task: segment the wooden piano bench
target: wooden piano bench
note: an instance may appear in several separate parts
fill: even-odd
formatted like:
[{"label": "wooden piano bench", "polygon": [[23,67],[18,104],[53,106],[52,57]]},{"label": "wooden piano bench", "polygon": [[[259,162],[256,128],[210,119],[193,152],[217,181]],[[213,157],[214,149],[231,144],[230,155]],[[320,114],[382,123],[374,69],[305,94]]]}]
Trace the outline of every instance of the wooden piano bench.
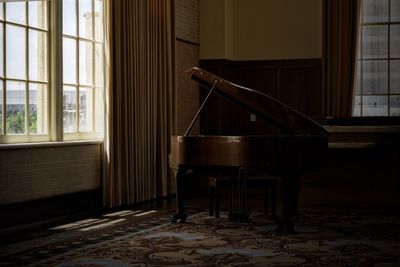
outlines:
[{"label": "wooden piano bench", "polygon": [[[278,177],[262,176],[248,176],[247,179],[248,189],[251,185],[253,181],[258,181],[264,183],[264,211],[266,215],[271,214],[272,218],[276,218],[276,202],[277,183]],[[215,218],[219,218],[220,212],[220,199],[221,187],[225,186],[229,187],[232,185],[230,184],[231,180],[230,177],[224,176],[212,177],[208,177],[209,197],[209,216],[214,216],[214,207],[215,209]]]}]

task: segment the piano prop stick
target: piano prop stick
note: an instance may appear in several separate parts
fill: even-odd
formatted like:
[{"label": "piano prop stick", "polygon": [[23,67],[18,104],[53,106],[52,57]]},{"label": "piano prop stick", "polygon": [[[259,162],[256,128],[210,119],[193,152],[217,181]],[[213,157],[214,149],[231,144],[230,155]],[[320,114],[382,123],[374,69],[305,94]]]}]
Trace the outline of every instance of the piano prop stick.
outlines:
[{"label": "piano prop stick", "polygon": [[[280,177],[282,183],[281,194],[280,216],[277,217],[278,231],[288,233],[294,231],[296,218],[298,211],[299,177],[308,172],[316,170],[325,164],[328,144],[328,132],[320,125],[312,119],[281,102],[259,91],[238,85],[223,79],[201,69],[194,67],[185,71],[191,78],[210,91],[184,136],[171,136],[171,143],[170,166],[176,173],[177,185],[177,213],[172,217],[172,222],[180,221],[185,222],[187,218],[184,208],[185,181],[188,173],[192,171],[220,172],[235,173],[232,183],[237,188],[233,191],[230,218],[247,218],[247,170],[251,169],[263,174]],[[280,130],[278,135],[221,136],[189,135],[190,130],[212,92],[221,96],[249,111],[257,117],[265,120]]]}]

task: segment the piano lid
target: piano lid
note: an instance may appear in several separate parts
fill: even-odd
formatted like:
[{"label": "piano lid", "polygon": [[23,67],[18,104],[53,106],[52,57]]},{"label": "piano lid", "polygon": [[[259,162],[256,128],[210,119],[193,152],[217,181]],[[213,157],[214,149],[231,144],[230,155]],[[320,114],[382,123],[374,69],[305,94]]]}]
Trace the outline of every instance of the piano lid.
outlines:
[{"label": "piano lid", "polygon": [[291,135],[328,135],[328,131],[324,129],[321,125],[305,115],[283,103],[261,92],[232,83],[197,67],[192,67],[186,71],[191,78],[210,90],[215,85],[214,90],[217,94],[240,106],[282,130]]}]

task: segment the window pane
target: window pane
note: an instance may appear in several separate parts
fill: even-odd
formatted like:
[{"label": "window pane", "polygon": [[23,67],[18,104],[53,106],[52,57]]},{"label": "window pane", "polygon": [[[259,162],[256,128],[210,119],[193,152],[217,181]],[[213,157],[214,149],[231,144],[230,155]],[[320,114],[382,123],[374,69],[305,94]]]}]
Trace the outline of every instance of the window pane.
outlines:
[{"label": "window pane", "polygon": [[63,95],[63,122],[64,132],[76,132],[77,130],[77,100],[76,95],[77,97],[77,91],[75,87],[68,86],[64,86]]},{"label": "window pane", "polygon": [[400,22],[400,0],[391,0],[391,21],[394,22]]},{"label": "window pane", "polygon": [[98,86],[102,87],[103,85],[103,53],[102,44],[95,44],[95,82],[96,86]]},{"label": "window pane", "polygon": [[3,13],[3,4],[4,3],[0,2],[0,20],[4,20]]},{"label": "window pane", "polygon": [[47,29],[47,1],[30,1],[28,2],[29,6],[29,24],[31,27],[35,27],[43,29]]},{"label": "window pane", "polygon": [[91,42],[81,41],[79,43],[79,82],[80,84],[91,85],[93,84],[93,45]]},{"label": "window pane", "polygon": [[391,93],[400,93],[400,60],[392,60],[390,64],[390,89]]},{"label": "window pane", "polygon": [[6,25],[6,51],[7,49],[6,58],[6,74],[8,78],[26,79],[26,43],[25,28],[11,25]]},{"label": "window pane", "polygon": [[6,84],[6,130],[8,134],[25,134],[25,116],[26,94],[26,86],[25,82],[21,82],[7,81]]},{"label": "window pane", "polygon": [[79,3],[79,36],[84,38],[93,39],[93,28],[92,19],[93,15],[92,6],[92,0],[80,0]]},{"label": "window pane", "polygon": [[63,34],[71,35],[73,36],[77,36],[77,26],[76,9],[76,5],[75,0],[63,0]]},{"label": "window pane", "polygon": [[363,0],[363,22],[366,23],[383,22],[387,22],[388,20],[388,15],[389,11],[388,9],[389,5],[388,4],[388,0]]},{"label": "window pane", "polygon": [[388,114],[388,97],[387,95],[384,95],[380,96],[364,96],[363,99],[363,116],[387,116]]},{"label": "window pane", "polygon": [[360,95],[356,95],[354,101],[353,117],[354,116],[361,116],[361,105],[362,105],[361,101],[361,97]]},{"label": "window pane", "polygon": [[48,118],[47,103],[48,99],[47,94],[47,85],[43,84],[34,83],[30,83],[29,86],[29,133],[38,134],[46,134],[48,131]]},{"label": "window pane", "polygon": [[95,111],[94,109],[95,115],[95,128],[94,130],[99,133],[103,132],[103,120],[104,116],[103,109],[103,92],[102,88],[96,88],[95,91]]},{"label": "window pane", "polygon": [[361,77],[362,61],[358,61],[357,63],[356,70],[356,82],[355,86],[356,88],[356,92],[354,92],[358,95],[361,94]]},{"label": "window pane", "polygon": [[379,25],[372,26],[363,26],[362,54],[363,58],[388,58],[388,26],[384,25],[385,26]]},{"label": "window pane", "polygon": [[[4,133],[3,132],[3,115],[2,117],[3,113],[3,80],[0,80],[0,134]],[[1,2],[0,4],[1,6]]]},{"label": "window pane", "polygon": [[26,25],[26,2],[24,1],[22,2],[7,2],[6,5],[6,19],[7,21]]},{"label": "window pane", "polygon": [[93,108],[94,93],[93,89],[85,88],[80,88],[79,93],[79,99],[80,103],[79,108],[79,118],[80,132],[86,132],[93,131],[93,114],[94,106]]},{"label": "window pane", "polygon": [[[3,43],[3,23],[0,23],[0,77],[4,77],[4,63],[3,50],[4,52]],[[0,5],[1,6],[2,6],[1,2]]]},{"label": "window pane", "polygon": [[390,96],[390,116],[400,116],[400,95]]},{"label": "window pane", "polygon": [[76,84],[77,82],[77,66],[76,55],[77,51],[76,45],[76,41],[72,39],[68,38],[63,38],[63,77],[64,83]]},{"label": "window pane", "polygon": [[32,80],[43,81],[47,81],[47,34],[44,32],[33,30],[29,30],[29,78]]},{"label": "window pane", "polygon": [[103,4],[102,0],[95,0],[95,40],[98,41],[102,41],[103,39],[103,24],[102,20]]},{"label": "window pane", "polygon": [[388,10],[389,5],[388,0],[364,0],[363,3],[363,22],[365,23],[378,22],[383,22],[388,21],[389,8]]},{"label": "window pane", "polygon": [[376,60],[372,61],[364,61],[363,64],[363,94],[384,94],[388,93],[388,62],[385,60]]},{"label": "window pane", "polygon": [[396,58],[400,58],[400,25],[391,25],[390,30],[390,57]]}]

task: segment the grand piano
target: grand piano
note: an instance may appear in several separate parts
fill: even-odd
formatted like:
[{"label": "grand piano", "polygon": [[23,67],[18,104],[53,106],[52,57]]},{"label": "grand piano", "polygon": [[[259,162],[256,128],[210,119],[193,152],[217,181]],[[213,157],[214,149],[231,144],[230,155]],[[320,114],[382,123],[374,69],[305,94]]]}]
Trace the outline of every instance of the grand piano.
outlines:
[{"label": "grand piano", "polygon": [[[281,211],[278,217],[278,232],[292,232],[295,227],[295,219],[298,213],[299,177],[308,172],[316,170],[325,163],[328,144],[328,132],[320,125],[310,118],[281,102],[261,92],[235,84],[194,66],[186,71],[189,76],[209,91],[195,117],[183,136],[171,136],[171,143],[170,166],[176,173],[177,197],[177,213],[172,217],[172,222],[180,221],[185,222],[187,218],[185,211],[185,182],[187,182],[189,173],[196,171],[225,171],[236,174],[237,182],[239,189],[232,198],[241,199],[239,205],[243,213],[247,212],[246,203],[247,195],[246,184],[247,170],[255,170],[263,175],[272,175],[281,178]],[[219,136],[197,135],[190,135],[190,131],[211,94],[216,94],[240,106],[279,129],[279,134],[274,135]]]}]

